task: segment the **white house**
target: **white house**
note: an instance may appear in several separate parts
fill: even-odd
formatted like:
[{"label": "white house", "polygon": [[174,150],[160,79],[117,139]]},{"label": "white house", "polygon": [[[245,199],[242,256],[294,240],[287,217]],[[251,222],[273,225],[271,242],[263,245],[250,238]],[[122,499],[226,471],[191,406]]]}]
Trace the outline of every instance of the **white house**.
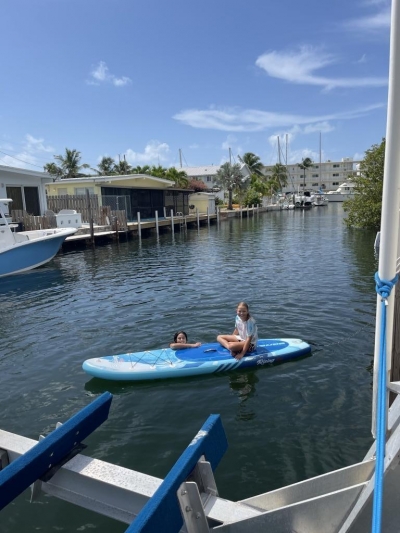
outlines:
[{"label": "white house", "polygon": [[[182,169],[187,175],[189,179],[195,179],[201,181],[206,185],[208,190],[213,192],[217,197],[224,201],[225,199],[225,191],[221,190],[220,189],[216,182],[216,177],[217,173],[221,166],[222,165],[207,165],[209,166],[187,167],[183,167]],[[244,177],[252,175],[249,169],[246,164],[241,164],[241,172]]]},{"label": "white house", "polygon": [[0,165],[0,198],[11,198],[13,201],[10,207],[11,210],[21,210],[25,211],[29,214],[37,216],[44,214],[47,209],[47,205],[45,188],[45,184],[53,182],[53,178],[47,173]]}]

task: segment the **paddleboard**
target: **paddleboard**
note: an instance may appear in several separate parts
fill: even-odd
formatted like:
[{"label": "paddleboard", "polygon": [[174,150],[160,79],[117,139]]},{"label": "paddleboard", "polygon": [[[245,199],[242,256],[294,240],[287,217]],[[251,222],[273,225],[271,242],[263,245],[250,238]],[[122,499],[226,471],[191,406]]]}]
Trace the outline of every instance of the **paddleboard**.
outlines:
[{"label": "paddleboard", "polygon": [[218,373],[253,367],[257,368],[295,359],[307,355],[312,351],[310,345],[299,339],[259,339],[256,350],[239,360],[234,359],[228,350],[217,343],[208,343],[196,348],[187,348],[179,350],[174,350],[167,348],[93,358],[83,362],[83,371],[94,377],[110,380],[131,381],[152,380]]}]

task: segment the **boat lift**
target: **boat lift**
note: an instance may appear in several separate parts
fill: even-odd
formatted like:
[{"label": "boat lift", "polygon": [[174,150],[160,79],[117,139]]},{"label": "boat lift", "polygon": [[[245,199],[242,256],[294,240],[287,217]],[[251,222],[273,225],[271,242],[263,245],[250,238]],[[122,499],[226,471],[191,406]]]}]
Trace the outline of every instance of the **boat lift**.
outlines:
[{"label": "boat lift", "polygon": [[[247,533],[269,532],[282,533],[290,531],[309,533],[366,532],[370,525],[375,461],[375,444],[370,450],[363,462],[267,493],[234,502],[219,497],[213,472],[225,453],[228,445],[219,415],[211,415],[188,446],[164,480],[79,454],[85,445],[81,442],[107,419],[112,399],[111,393],[105,393],[48,435],[37,441],[0,430],[0,510],[30,486],[33,499],[43,492],[128,524],[127,533],[205,533],[214,532]],[[385,463],[385,483],[391,488],[384,501],[384,531],[394,531],[400,520],[400,511],[397,501],[397,495],[400,489],[400,400],[398,396],[389,412],[389,426],[391,435],[387,443],[387,455]],[[390,385],[391,389],[400,391],[400,383]]]}]

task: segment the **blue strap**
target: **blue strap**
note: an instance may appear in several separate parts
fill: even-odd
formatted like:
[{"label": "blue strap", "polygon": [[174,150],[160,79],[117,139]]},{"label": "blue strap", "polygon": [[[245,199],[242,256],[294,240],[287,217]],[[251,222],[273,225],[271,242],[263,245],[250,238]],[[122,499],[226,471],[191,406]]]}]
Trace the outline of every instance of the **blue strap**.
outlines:
[{"label": "blue strap", "polygon": [[377,391],[376,452],[375,478],[372,523],[372,533],[381,533],[382,511],[382,499],[383,493],[384,471],[385,448],[386,442],[386,341],[386,311],[387,299],[390,295],[393,287],[398,280],[397,274],[394,279],[390,281],[380,279],[378,273],[375,274],[376,287],[376,291],[382,298],[381,322],[380,341],[379,361],[377,385],[378,389]]}]

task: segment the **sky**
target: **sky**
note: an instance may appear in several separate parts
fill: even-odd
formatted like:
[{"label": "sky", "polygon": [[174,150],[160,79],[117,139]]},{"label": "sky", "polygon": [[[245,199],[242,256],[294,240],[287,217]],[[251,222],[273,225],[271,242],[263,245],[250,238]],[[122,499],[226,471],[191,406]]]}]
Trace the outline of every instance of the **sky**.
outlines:
[{"label": "sky", "polygon": [[359,160],[372,145],[380,143],[386,132],[390,19],[390,2],[386,0],[144,0],[2,0],[0,41],[0,164],[39,171],[67,148],[79,150],[83,162],[95,169],[102,157],[124,158],[133,166],[156,165],[181,167],[219,165],[230,160],[234,163],[246,152],[256,153],[265,165],[300,162],[304,158],[338,161],[347,156]]}]

